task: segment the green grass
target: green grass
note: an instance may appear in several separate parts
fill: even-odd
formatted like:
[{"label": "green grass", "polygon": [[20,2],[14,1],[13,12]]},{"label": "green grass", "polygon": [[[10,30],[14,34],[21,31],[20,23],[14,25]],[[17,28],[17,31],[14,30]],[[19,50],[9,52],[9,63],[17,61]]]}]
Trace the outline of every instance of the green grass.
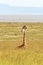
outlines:
[{"label": "green grass", "polygon": [[[43,65],[43,23],[0,23],[0,65]],[[18,46],[22,44],[22,40],[23,34],[21,31],[23,25],[26,25],[27,27],[26,37],[27,41],[27,47],[25,48],[17,48]]]}]

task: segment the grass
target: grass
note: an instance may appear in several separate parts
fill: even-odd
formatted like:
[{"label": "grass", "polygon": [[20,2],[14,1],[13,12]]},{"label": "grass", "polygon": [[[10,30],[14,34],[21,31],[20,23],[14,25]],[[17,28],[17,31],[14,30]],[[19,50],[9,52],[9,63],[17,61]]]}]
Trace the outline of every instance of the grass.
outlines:
[{"label": "grass", "polygon": [[[0,65],[43,65],[43,23],[0,23]],[[26,37],[27,41],[27,47],[25,48],[20,48],[20,49],[16,47],[22,44],[22,40],[23,34],[21,31],[23,25],[26,25],[27,27]]]}]

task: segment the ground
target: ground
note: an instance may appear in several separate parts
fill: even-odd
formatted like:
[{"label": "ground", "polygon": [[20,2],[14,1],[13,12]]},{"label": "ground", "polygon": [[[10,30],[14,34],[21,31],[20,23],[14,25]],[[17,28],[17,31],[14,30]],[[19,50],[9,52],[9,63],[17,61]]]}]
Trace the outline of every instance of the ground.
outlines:
[{"label": "ground", "polygon": [[[19,23],[0,23],[0,65],[43,65],[43,23],[21,23],[17,22]],[[22,40],[23,36],[23,32],[21,32],[23,24],[24,26],[25,24],[27,26],[26,37],[27,42],[26,40],[27,45],[26,48],[19,48],[17,47],[23,43],[23,38]]]}]

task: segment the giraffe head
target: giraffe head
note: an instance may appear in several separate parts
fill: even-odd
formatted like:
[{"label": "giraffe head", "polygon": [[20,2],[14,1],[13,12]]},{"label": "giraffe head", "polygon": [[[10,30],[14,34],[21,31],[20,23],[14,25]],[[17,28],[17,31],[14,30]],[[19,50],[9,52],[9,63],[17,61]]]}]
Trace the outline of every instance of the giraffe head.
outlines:
[{"label": "giraffe head", "polygon": [[24,25],[22,28],[22,32],[26,32],[27,27]]}]

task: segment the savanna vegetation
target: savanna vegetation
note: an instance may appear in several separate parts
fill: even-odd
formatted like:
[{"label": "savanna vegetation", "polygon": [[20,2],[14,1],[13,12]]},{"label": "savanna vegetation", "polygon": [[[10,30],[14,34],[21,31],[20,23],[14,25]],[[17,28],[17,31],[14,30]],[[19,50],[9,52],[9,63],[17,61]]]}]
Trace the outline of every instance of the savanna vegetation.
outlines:
[{"label": "savanna vegetation", "polygon": [[[17,22],[19,23],[15,23],[11,22],[13,23],[10,22],[8,23],[0,23],[0,65],[43,65],[43,23],[23,23],[21,22],[22,23]],[[16,48],[23,43],[23,38],[22,40],[23,36],[23,32],[22,34],[21,30],[24,24],[25,25],[27,26],[26,37],[26,44],[27,44],[26,48]]]}]

